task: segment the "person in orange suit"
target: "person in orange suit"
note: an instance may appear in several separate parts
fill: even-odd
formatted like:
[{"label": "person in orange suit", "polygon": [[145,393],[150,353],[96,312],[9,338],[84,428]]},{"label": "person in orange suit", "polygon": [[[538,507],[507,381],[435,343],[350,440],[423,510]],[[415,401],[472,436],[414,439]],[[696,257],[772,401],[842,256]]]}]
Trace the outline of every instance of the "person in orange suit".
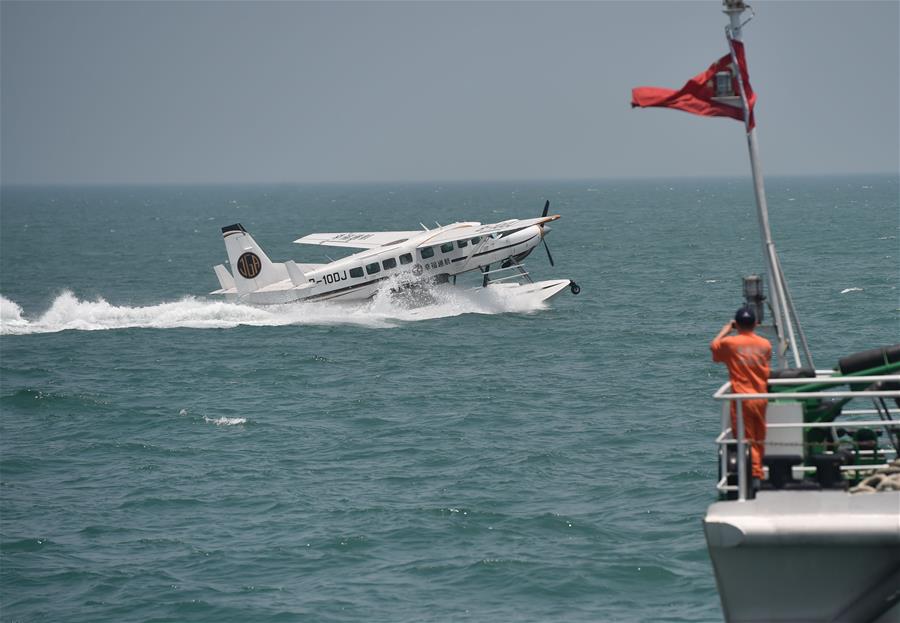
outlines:
[{"label": "person in orange suit", "polygon": [[[743,394],[754,393],[766,393],[770,370],[770,363],[772,348],[768,340],[754,333],[756,318],[752,309],[743,307],[736,311],[734,320],[724,325],[710,344],[713,361],[725,364],[728,368],[733,393]],[[746,438],[751,442],[752,477],[756,488],[764,476],[762,462],[766,432],[766,417],[767,399],[744,400],[742,408]],[[732,401],[731,408],[731,421],[732,431],[737,432],[736,409],[736,402]],[[735,335],[728,335],[733,331],[737,331]]]}]

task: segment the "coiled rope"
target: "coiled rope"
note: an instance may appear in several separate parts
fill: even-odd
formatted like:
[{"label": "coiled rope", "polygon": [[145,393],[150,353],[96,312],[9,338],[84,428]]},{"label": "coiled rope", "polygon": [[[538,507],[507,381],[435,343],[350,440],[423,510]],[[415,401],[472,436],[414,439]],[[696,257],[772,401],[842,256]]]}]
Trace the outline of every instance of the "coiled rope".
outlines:
[{"label": "coiled rope", "polygon": [[850,493],[873,493],[887,491],[900,491],[900,457],[889,463],[887,467],[879,469],[872,475],[864,479],[856,486],[850,489]]}]

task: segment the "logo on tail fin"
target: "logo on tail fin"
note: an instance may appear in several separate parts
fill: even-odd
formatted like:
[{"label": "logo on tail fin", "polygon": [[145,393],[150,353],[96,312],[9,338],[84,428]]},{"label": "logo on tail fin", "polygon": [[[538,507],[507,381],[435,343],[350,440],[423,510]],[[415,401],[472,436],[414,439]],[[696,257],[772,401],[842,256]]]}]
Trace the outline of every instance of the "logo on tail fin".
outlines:
[{"label": "logo on tail fin", "polygon": [[240,275],[246,279],[253,279],[257,277],[261,270],[261,260],[255,253],[247,252],[241,255],[237,262],[237,268]]}]

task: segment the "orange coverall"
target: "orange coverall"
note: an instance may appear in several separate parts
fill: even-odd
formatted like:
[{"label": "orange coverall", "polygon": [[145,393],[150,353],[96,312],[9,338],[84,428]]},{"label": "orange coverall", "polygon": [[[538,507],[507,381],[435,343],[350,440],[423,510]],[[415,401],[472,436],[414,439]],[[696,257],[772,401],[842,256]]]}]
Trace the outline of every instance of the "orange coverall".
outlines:
[{"label": "orange coverall", "polygon": [[[740,331],[738,335],[714,339],[710,345],[713,361],[723,363],[728,367],[733,393],[766,393],[770,369],[770,362],[772,351],[770,342],[750,331]],[[764,476],[762,460],[766,435],[766,415],[767,399],[743,401],[743,415],[746,438],[751,441],[752,476],[761,480]],[[732,430],[737,434],[736,409],[736,402],[731,403],[731,420]]]}]

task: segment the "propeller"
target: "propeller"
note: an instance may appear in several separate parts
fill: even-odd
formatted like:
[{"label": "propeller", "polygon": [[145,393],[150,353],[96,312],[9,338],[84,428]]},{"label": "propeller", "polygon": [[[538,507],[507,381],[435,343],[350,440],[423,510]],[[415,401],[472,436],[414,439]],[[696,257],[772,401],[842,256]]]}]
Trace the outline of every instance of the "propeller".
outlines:
[{"label": "propeller", "polygon": [[547,254],[549,262],[552,267],[556,265],[555,264],[551,254],[549,248],[543,238],[542,239],[543,245]]},{"label": "propeller", "polygon": [[[541,241],[544,247],[548,257],[549,262],[551,266],[555,266],[553,258],[545,239],[544,234],[543,225],[541,225]],[[546,200],[543,210],[542,214],[542,218],[548,215],[550,205],[550,201]]]}]

